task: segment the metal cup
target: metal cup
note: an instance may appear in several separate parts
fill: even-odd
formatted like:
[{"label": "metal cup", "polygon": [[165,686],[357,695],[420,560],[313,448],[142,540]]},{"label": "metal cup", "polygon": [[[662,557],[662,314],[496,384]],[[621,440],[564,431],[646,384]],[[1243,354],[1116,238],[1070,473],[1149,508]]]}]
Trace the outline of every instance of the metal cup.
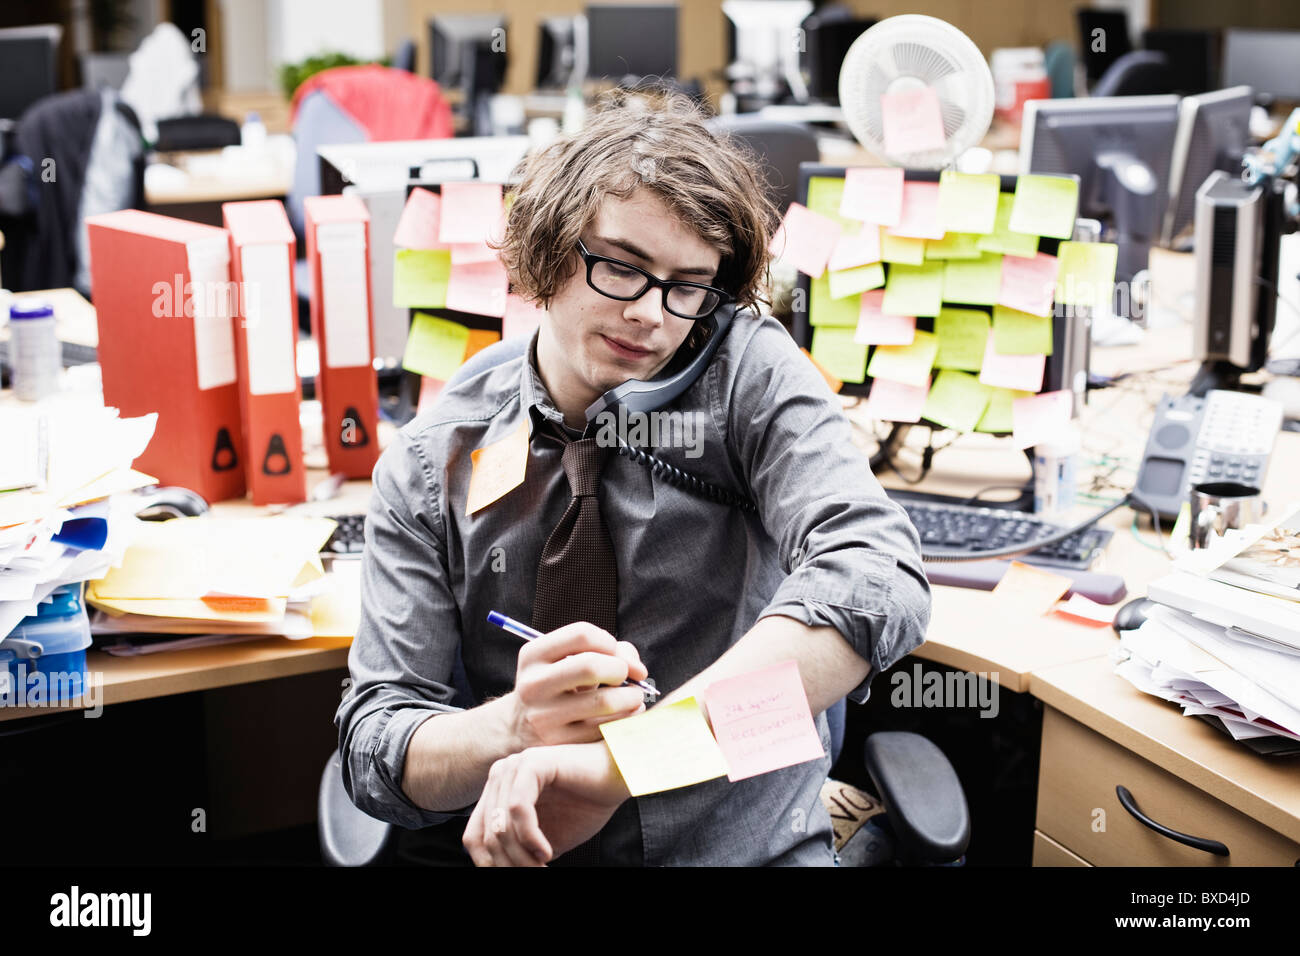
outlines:
[{"label": "metal cup", "polygon": [[1237,529],[1260,521],[1268,509],[1257,488],[1234,482],[1211,482],[1193,486],[1190,492],[1190,542],[1193,549],[1208,548],[1212,532],[1220,536],[1230,529]]}]

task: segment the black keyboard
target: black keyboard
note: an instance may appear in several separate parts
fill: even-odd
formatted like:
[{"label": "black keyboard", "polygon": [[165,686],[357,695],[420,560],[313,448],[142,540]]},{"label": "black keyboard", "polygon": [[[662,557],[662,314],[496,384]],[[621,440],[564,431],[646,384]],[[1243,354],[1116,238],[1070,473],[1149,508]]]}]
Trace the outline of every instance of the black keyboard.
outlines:
[{"label": "black keyboard", "polygon": [[[1000,549],[1046,536],[1065,527],[1013,510],[914,500],[891,494],[892,498],[905,509],[920,535],[923,550],[966,551],[984,551]],[[1015,558],[1034,565],[1086,570],[1114,534],[1111,530],[1093,527],[1077,533],[1059,542]]]},{"label": "black keyboard", "polygon": [[365,514],[334,515],[329,517],[337,523],[337,527],[331,536],[321,549],[321,553],[337,557],[360,556],[364,549],[364,528]]}]

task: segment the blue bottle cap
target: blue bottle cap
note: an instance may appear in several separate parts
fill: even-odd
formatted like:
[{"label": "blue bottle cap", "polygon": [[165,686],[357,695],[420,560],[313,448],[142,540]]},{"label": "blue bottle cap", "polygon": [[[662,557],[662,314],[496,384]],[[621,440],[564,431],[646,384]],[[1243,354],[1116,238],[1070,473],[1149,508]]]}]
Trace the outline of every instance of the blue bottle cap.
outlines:
[{"label": "blue bottle cap", "polygon": [[39,299],[28,298],[15,300],[10,305],[10,320],[27,320],[51,317],[55,314],[53,307],[49,302]]}]

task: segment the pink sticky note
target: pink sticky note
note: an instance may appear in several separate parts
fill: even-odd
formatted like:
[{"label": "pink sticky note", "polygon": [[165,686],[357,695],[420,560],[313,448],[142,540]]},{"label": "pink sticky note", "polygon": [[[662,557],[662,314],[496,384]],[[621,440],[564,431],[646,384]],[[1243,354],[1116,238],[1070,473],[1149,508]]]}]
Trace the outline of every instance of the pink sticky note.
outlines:
[{"label": "pink sticky note", "polygon": [[840,215],[872,224],[892,226],[898,223],[901,212],[904,177],[903,170],[899,168],[873,168],[853,167],[846,169],[840,211]]},{"label": "pink sticky note", "polygon": [[927,398],[930,382],[927,378],[926,385],[916,386],[876,377],[872,382],[871,390],[864,408],[868,416],[874,420],[913,423],[919,422]]},{"label": "pink sticky note", "polygon": [[939,221],[939,187],[938,183],[920,182],[909,182],[904,184],[900,219],[897,225],[886,229],[889,235],[908,238],[943,239],[945,232]]},{"label": "pink sticky note", "polygon": [[990,334],[987,339],[979,380],[983,384],[1025,391],[1036,392],[1041,388],[1046,356],[1041,354],[1021,355],[1004,355],[995,351],[994,336]]},{"label": "pink sticky note", "polygon": [[884,145],[885,150],[892,158],[912,153],[943,149],[946,142],[938,92],[928,86],[916,89],[882,94],[880,98]]},{"label": "pink sticky note", "polygon": [[840,224],[797,203],[791,203],[782,224],[773,238],[768,250],[775,256],[815,279],[824,273],[828,261],[842,233]]},{"label": "pink sticky note", "polygon": [[825,753],[813,720],[796,661],[789,660],[766,668],[713,683],[705,691],[705,700],[713,732],[728,768],[728,778],[733,782],[823,757]]},{"label": "pink sticky note", "polygon": [[442,203],[439,239],[443,244],[478,243],[486,241],[497,226],[502,214],[502,185],[473,182],[461,182],[442,184]]},{"label": "pink sticky note", "polygon": [[1032,447],[1044,440],[1060,435],[1062,429],[1071,419],[1073,408],[1073,394],[1068,390],[1059,390],[1016,399],[1012,401],[1013,423],[1013,443],[1020,448]]},{"label": "pink sticky note", "polygon": [[1053,609],[1055,613],[1083,622],[1095,627],[1103,627],[1110,626],[1114,619],[1116,612],[1115,608],[1102,605],[1087,598],[1082,595],[1076,593],[1070,595],[1069,599],[1059,604]]},{"label": "pink sticky note", "polygon": [[447,382],[428,376],[422,376],[417,406],[417,414],[421,414],[429,408],[445,386]]},{"label": "pink sticky note", "polygon": [[884,289],[877,289],[862,293],[859,315],[859,319],[854,338],[856,343],[870,345],[910,345],[915,340],[915,316],[893,315],[885,314],[882,310]]},{"label": "pink sticky note", "polygon": [[503,318],[502,340],[520,336],[530,336],[539,325],[546,311],[532,302],[512,293],[507,296],[506,309]]},{"label": "pink sticky note", "polygon": [[505,313],[508,287],[508,281],[505,267],[498,261],[452,265],[448,285],[445,305],[447,309],[484,315],[503,317]]},{"label": "pink sticky note", "polygon": [[438,195],[419,187],[413,189],[404,207],[393,237],[393,243],[396,247],[411,249],[426,249],[445,248],[439,239],[440,208],[441,204]]},{"label": "pink sticky note", "polygon": [[879,228],[876,224],[866,224],[860,233],[842,235],[837,242],[826,267],[833,272],[878,262],[881,258],[881,248]]},{"label": "pink sticky note", "polygon": [[1060,261],[1054,256],[1040,252],[1031,258],[1007,255],[1003,257],[998,303],[1033,315],[1047,316],[1052,314],[1056,282]]},{"label": "pink sticky note", "polygon": [[451,248],[451,261],[452,265],[494,261],[497,257],[497,252],[485,243],[463,243],[453,244]]}]

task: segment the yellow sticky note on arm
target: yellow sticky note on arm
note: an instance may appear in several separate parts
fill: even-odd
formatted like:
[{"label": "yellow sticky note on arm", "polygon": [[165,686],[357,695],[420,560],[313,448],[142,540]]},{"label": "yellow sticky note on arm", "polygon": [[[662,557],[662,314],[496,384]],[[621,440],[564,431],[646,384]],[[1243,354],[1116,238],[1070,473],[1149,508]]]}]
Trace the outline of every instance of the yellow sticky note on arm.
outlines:
[{"label": "yellow sticky note on arm", "polygon": [[524,482],[529,451],[528,419],[525,417],[514,431],[502,439],[471,452],[472,470],[465,514],[469,516],[497,500]]},{"label": "yellow sticky note on arm", "polygon": [[416,373],[445,381],[451,378],[463,362],[470,337],[470,330],[463,325],[421,312],[416,312],[409,331],[407,344],[403,358],[403,368]]},{"label": "yellow sticky note on arm", "polygon": [[669,704],[663,704],[637,716],[600,724],[600,730],[632,796],[639,796],[688,786],[725,775],[728,767],[694,696]]}]

